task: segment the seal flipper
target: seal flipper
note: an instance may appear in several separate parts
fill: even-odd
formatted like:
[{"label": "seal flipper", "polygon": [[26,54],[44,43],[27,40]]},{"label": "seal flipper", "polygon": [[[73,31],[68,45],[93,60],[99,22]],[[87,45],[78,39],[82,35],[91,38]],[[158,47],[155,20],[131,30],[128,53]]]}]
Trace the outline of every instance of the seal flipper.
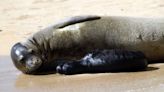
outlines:
[{"label": "seal flipper", "polygon": [[96,20],[102,18],[100,16],[88,15],[89,16],[85,15],[87,16],[76,16],[66,19],[61,22],[58,23],[53,26],[56,28],[63,28],[67,26],[72,25],[74,24],[83,22],[88,21]]}]

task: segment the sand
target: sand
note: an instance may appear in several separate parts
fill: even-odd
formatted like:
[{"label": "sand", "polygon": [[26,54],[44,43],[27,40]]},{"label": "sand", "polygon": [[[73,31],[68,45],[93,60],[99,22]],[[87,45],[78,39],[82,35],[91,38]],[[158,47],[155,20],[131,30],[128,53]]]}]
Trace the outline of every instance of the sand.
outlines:
[{"label": "sand", "polygon": [[141,72],[117,73],[106,73],[90,74],[86,74],[67,76],[56,74],[37,76],[32,76],[23,74],[15,68],[10,58],[10,50],[13,44],[17,42],[26,39],[30,35],[49,25],[51,25],[63,18],[76,15],[88,14],[97,15],[120,16],[146,17],[164,17],[164,0],[5,0],[1,1],[0,6],[0,69],[0,92],[37,92],[35,91],[42,92],[163,92],[164,88],[164,64],[161,63],[149,65],[149,70]]}]

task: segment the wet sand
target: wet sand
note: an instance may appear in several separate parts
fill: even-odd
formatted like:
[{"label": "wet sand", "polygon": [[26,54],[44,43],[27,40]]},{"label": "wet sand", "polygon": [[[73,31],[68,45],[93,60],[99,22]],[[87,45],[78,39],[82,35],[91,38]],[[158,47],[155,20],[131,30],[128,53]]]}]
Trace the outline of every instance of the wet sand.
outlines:
[{"label": "wet sand", "polygon": [[164,17],[164,0],[149,0],[145,1],[141,0],[87,0],[80,1],[76,0],[15,0],[4,0],[0,4],[1,8],[0,9],[0,69],[0,92],[37,92],[35,91],[42,92],[163,92],[164,88],[164,64],[161,63],[149,65],[149,70],[140,72],[118,73],[108,73],[90,74],[86,74],[66,76],[57,74],[43,75],[39,76],[39,75],[35,76],[27,75],[23,74],[15,68],[10,58],[10,49],[14,43],[26,39],[30,35],[39,30],[65,17],[84,14],[116,16],[122,16],[145,17]]}]

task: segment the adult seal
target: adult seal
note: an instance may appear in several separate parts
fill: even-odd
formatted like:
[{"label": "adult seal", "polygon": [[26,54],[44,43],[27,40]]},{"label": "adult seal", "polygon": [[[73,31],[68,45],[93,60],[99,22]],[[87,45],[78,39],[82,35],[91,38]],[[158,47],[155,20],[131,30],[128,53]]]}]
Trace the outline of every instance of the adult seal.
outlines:
[{"label": "adult seal", "polygon": [[11,52],[11,57],[16,67],[23,72],[29,74],[34,74],[38,71],[48,69],[47,66],[51,68],[56,67],[59,63],[63,61],[62,59],[79,59],[86,55],[87,53],[91,52],[96,49],[102,50],[105,49],[119,49],[135,51],[140,51],[144,53],[149,61],[154,60],[163,59],[164,55],[163,48],[164,50],[164,19],[160,18],[137,18],[125,17],[105,16],[76,16],[67,19],[61,22],[44,29],[34,34],[26,40],[22,42],[17,43],[12,47]]}]

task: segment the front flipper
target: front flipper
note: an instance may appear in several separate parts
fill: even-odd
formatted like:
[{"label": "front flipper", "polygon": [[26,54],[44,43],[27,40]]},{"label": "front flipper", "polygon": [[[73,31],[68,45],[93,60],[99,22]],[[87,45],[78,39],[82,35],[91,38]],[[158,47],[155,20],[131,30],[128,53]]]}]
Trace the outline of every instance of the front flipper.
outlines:
[{"label": "front flipper", "polygon": [[64,28],[64,27],[78,23],[89,21],[96,20],[102,18],[99,16],[90,15],[86,16],[75,16],[64,20],[54,25],[55,28]]},{"label": "front flipper", "polygon": [[72,74],[89,73],[96,73],[113,72],[123,72],[138,71],[146,69],[146,68],[148,64],[146,58],[142,52],[127,51],[121,50],[103,50],[99,51],[95,51],[85,56],[82,60],[78,61],[67,62],[60,65],[58,65],[56,69],[58,73],[69,75]]},{"label": "front flipper", "polygon": [[88,69],[86,65],[82,65],[80,61],[70,61],[72,62],[68,62],[61,64],[59,64],[56,68],[56,72],[62,74],[69,75],[76,74],[87,73],[87,70],[85,69]]}]

